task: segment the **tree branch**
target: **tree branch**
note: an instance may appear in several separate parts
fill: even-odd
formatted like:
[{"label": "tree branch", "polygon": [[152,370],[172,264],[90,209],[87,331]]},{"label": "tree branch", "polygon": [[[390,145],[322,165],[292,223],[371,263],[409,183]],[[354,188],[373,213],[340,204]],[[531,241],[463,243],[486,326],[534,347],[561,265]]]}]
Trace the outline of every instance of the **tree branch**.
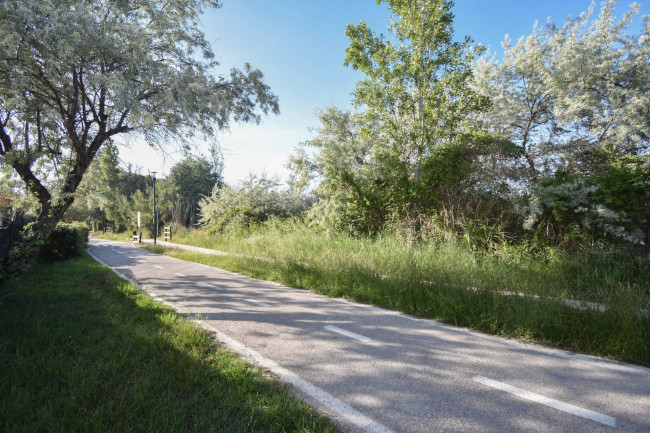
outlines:
[{"label": "tree branch", "polygon": [[41,182],[33,173],[30,166],[19,161],[15,160],[11,164],[15,171],[16,171],[32,194],[37,198],[41,206],[41,211],[50,207],[51,195],[47,189],[43,186]]}]

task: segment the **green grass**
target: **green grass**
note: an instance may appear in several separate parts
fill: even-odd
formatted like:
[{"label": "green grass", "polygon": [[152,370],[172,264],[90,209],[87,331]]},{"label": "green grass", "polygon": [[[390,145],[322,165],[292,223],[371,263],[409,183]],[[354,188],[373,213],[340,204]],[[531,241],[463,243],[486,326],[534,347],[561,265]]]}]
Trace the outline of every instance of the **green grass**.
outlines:
[{"label": "green grass", "polygon": [[0,364],[2,368],[0,383],[0,431],[10,432],[337,432],[331,423],[305,404],[288,395],[285,389],[262,371],[251,366],[217,345],[206,331],[139,291],[85,255],[77,259],[56,263],[39,262],[19,279],[11,281],[0,289]]},{"label": "green grass", "polygon": [[551,249],[532,252],[524,246],[503,245],[490,252],[472,250],[460,242],[425,243],[410,247],[401,239],[388,235],[375,238],[354,239],[344,235],[321,233],[299,224],[268,225],[246,233],[232,233],[214,236],[195,231],[180,232],[175,235],[174,242],[205,247],[252,256],[270,258],[280,262],[302,264],[332,273],[351,268],[381,278],[428,282],[435,286],[475,287],[483,290],[519,292],[550,298],[583,300],[604,303],[616,308],[650,309],[650,257],[623,253],[564,253]]},{"label": "green grass", "polygon": [[[630,255],[571,255],[549,250],[533,253],[521,247],[505,246],[494,252],[476,252],[458,242],[434,243],[409,247],[397,237],[385,236],[374,239],[358,239],[316,232],[302,225],[285,224],[265,227],[244,233],[209,236],[197,231],[177,233],[173,241],[238,253],[226,256],[213,256],[157,247],[155,251],[187,260],[194,261],[336,297],[342,297],[482,331],[590,354],[599,355],[650,366],[650,318],[638,315],[639,308],[650,308],[650,261]],[[555,299],[575,299],[605,303],[610,308],[605,312],[576,310],[560,303]],[[537,295],[540,299],[500,295],[499,291],[514,291]],[[478,291],[468,291],[466,287],[477,287]]]}]

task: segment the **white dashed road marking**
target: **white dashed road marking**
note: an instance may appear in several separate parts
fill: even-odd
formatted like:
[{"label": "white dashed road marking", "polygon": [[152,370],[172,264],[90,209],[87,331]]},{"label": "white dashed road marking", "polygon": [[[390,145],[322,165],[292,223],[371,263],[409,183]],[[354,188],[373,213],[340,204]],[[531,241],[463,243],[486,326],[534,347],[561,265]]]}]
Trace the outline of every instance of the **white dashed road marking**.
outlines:
[{"label": "white dashed road marking", "polygon": [[152,266],[159,269],[163,269],[163,267],[158,265],[154,265]]},{"label": "white dashed road marking", "polygon": [[224,288],[219,286],[214,285],[206,283],[203,283],[203,286],[217,290],[222,291],[224,290]]},{"label": "white dashed road marking", "polygon": [[332,325],[328,325],[324,328],[330,331],[335,332],[360,341],[364,342],[368,342],[372,341],[371,339],[362,335],[349,331],[340,328]]},{"label": "white dashed road marking", "polygon": [[180,273],[177,272],[174,274],[180,277],[187,277],[187,275]]},{"label": "white dashed road marking", "polygon": [[566,403],[537,394],[497,381],[481,376],[476,376],[472,379],[477,382],[496,389],[515,395],[521,398],[535,402],[558,410],[591,420],[610,427],[616,427],[616,418],[605,415],[586,409]]},{"label": "white dashed road marking", "polygon": [[264,307],[270,307],[271,305],[267,303],[264,302],[251,299],[245,299],[245,301]]},{"label": "white dashed road marking", "polygon": [[281,366],[221,332],[217,329],[201,321],[203,327],[215,333],[217,339],[225,344],[228,348],[253,361],[260,366],[269,370],[275,374],[283,381],[291,384],[312,398],[347,420],[359,429],[367,433],[395,433],[395,432],[357,410],[320,388],[289,370]]}]

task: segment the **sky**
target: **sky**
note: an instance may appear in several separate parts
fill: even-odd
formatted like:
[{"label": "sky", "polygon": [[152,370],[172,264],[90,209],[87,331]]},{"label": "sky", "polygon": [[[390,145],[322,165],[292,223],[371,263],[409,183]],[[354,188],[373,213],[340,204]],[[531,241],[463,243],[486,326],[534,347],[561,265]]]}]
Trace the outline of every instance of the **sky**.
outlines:
[{"label": "sky", "polygon": [[[232,124],[230,130],[221,132],[217,137],[224,155],[224,177],[227,184],[236,185],[251,173],[277,176],[285,182],[290,174],[286,166],[290,154],[303,142],[310,139],[319,123],[315,111],[329,105],[352,109],[352,93],[357,82],[364,78],[361,73],[343,65],[348,40],[344,33],[347,24],[356,24],[363,20],[374,32],[387,34],[390,16],[385,3],[378,5],[372,0],[222,0],[222,8],[205,11],[201,18],[201,27],[212,46],[221,67],[226,71],[233,67],[241,68],[247,62],[264,72],[265,81],[279,98],[280,114],[264,116],[260,124]],[[507,33],[514,41],[521,36],[530,34],[535,21],[544,24],[549,16],[558,25],[564,24],[568,15],[575,17],[589,8],[592,0],[455,0],[454,10],[455,39],[461,40],[467,35],[488,48],[499,57],[502,53],[501,42]],[[122,162],[139,168],[143,174],[154,170],[164,177],[175,164],[184,158],[182,154],[173,152],[162,153],[143,144],[133,143],[119,150]],[[631,30],[638,33],[641,27],[640,15],[650,15],[650,0],[642,0],[640,13]],[[618,0],[617,19],[628,9],[629,2]],[[195,143],[195,154],[207,154],[207,145]]]}]

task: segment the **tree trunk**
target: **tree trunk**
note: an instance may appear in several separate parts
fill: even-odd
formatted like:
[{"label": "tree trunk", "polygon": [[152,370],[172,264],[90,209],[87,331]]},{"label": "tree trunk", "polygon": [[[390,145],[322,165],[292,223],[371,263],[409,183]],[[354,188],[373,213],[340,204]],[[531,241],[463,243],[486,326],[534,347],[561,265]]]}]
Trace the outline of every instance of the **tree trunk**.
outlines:
[{"label": "tree trunk", "polygon": [[36,221],[16,244],[9,253],[0,260],[0,280],[4,279],[10,275],[19,275],[31,261],[35,258],[42,248],[45,242],[74,200],[74,194],[94,156],[104,140],[100,140],[96,137],[92,146],[84,151],[76,154],[75,163],[71,171],[67,174],[61,193],[64,198],[53,204],[53,197],[48,190],[34,174],[29,163],[24,163],[18,160],[12,162],[12,166],[22,179],[42,206]]},{"label": "tree trunk", "polygon": [[45,242],[63,216],[65,212],[74,199],[70,198],[65,200],[55,207],[48,205],[42,207],[36,221],[31,228],[24,232],[22,238],[12,247],[11,251],[0,260],[0,281],[10,276],[18,276],[38,254],[41,250]]}]

